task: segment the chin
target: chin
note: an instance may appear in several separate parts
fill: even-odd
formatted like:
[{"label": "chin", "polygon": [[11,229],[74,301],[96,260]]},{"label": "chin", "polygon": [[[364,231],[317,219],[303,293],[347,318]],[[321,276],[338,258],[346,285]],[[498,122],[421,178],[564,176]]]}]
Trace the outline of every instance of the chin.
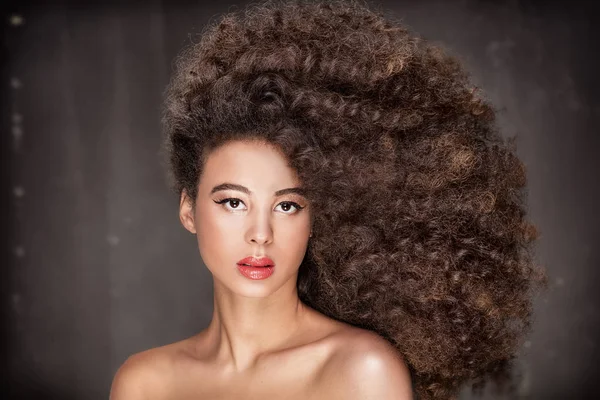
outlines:
[{"label": "chin", "polygon": [[251,298],[265,298],[275,293],[288,284],[291,277],[283,281],[281,276],[276,276],[278,272],[276,272],[268,278],[261,280],[251,280],[235,273],[233,277],[232,276],[222,277],[226,279],[220,279],[213,275],[213,279],[217,279],[220,281],[220,285],[225,287],[230,291],[240,296]]},{"label": "chin", "polygon": [[243,297],[252,298],[267,298],[276,291],[271,288],[264,286],[260,287],[238,287],[233,291],[237,294]]}]

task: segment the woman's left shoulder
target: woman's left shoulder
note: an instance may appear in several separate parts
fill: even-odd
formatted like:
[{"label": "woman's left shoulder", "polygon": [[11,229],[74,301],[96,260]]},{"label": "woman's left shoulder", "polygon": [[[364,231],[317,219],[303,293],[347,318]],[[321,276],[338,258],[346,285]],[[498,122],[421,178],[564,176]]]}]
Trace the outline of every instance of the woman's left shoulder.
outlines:
[{"label": "woman's left shoulder", "polygon": [[413,398],[413,394],[410,373],[407,365],[400,353],[390,342],[374,332],[356,327],[349,326],[340,330],[330,339],[334,342],[333,350],[326,369],[324,373],[335,377],[332,381],[344,395],[344,399],[396,399],[407,400]]}]

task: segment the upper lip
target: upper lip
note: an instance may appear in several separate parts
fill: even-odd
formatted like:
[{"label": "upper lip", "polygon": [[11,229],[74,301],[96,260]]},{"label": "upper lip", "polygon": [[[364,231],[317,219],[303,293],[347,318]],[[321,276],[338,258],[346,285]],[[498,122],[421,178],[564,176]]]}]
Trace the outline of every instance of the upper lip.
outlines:
[{"label": "upper lip", "polygon": [[257,257],[252,256],[241,259],[236,263],[239,265],[247,265],[255,267],[257,267],[274,266],[274,262],[268,257],[265,256],[261,257]]}]

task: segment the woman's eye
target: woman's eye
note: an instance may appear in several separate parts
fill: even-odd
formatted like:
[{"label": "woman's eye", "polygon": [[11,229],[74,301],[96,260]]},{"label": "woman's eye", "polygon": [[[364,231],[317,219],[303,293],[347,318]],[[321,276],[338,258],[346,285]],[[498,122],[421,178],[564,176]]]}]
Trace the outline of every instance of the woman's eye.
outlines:
[{"label": "woman's eye", "polygon": [[282,202],[277,205],[275,209],[276,211],[280,211],[287,214],[291,214],[295,213],[303,208],[296,203],[292,202]]},{"label": "woman's eye", "polygon": [[229,198],[218,201],[215,201],[215,203],[224,205],[224,207],[228,210],[232,211],[245,210],[246,208],[245,204],[239,199],[233,198]]}]

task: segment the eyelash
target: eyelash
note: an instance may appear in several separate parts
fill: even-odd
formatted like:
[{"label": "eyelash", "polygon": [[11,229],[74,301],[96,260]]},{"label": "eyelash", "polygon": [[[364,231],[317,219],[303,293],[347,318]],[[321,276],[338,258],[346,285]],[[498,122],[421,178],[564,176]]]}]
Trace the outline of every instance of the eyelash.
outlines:
[{"label": "eyelash", "polygon": [[[278,206],[282,204],[288,204],[296,208],[296,212],[292,213],[289,213],[290,214],[294,214],[300,211],[306,207],[304,207],[299,205],[298,203],[290,201],[285,201],[280,203],[279,202]],[[243,204],[245,203],[241,200],[237,198],[224,198],[226,199],[219,200],[215,200],[213,201],[217,204],[222,205],[228,202],[234,201],[238,201],[238,202]],[[288,213],[284,212],[284,213],[288,214]],[[230,211],[232,210],[227,210]]]}]

